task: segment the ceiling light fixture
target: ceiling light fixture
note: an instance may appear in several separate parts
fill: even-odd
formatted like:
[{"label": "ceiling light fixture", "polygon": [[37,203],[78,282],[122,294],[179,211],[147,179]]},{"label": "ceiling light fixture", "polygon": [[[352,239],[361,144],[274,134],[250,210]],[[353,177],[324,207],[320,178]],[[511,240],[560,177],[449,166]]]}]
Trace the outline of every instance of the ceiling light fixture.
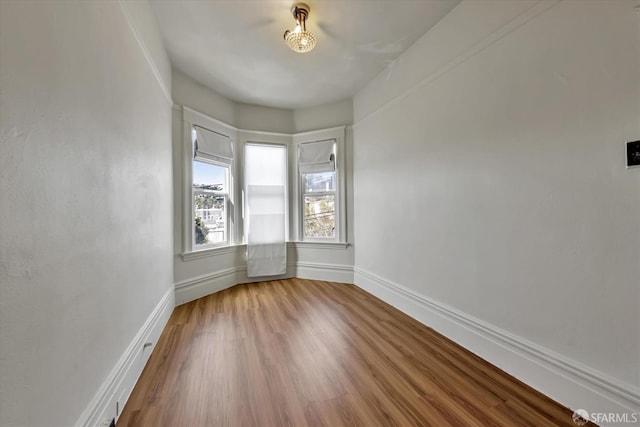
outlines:
[{"label": "ceiling light fixture", "polygon": [[292,7],[291,12],[296,20],[297,25],[293,31],[286,30],[284,34],[284,38],[288,46],[294,51],[300,53],[310,52],[316,45],[316,39],[314,35],[306,30],[306,20],[308,17],[310,11],[310,7],[304,3],[297,3]]}]

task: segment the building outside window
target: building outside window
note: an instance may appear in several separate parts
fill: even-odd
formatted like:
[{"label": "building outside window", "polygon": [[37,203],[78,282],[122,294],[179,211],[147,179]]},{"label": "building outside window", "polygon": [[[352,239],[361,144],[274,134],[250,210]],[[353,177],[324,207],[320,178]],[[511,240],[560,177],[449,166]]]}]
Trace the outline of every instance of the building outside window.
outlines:
[{"label": "building outside window", "polygon": [[228,241],[228,222],[227,218],[228,204],[228,185],[229,167],[193,160],[193,177],[192,184],[194,220],[194,244],[196,248],[211,244],[220,244]]},{"label": "building outside window", "polygon": [[335,238],[336,234],[336,186],[335,171],[323,172],[302,174],[302,184],[303,192],[302,196],[303,210],[303,235],[305,239],[322,238]]}]

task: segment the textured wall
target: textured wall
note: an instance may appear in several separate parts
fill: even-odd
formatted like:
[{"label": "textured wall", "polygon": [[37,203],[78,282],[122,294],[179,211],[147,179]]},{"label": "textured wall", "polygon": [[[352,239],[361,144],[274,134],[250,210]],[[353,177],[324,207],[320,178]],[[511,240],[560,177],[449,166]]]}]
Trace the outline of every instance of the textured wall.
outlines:
[{"label": "textured wall", "polygon": [[[152,18],[143,22],[144,10],[138,8],[129,15],[119,2],[58,2],[2,1],[0,5],[0,153],[0,426],[69,426],[74,424],[158,302],[173,283],[172,256],[171,103],[162,87],[170,88],[170,81],[156,80],[167,73],[166,61],[154,70],[148,62],[129,23],[151,26]],[[161,40],[152,40],[149,58],[162,59]],[[150,37],[154,32],[143,27],[136,37]]]},{"label": "textured wall", "polygon": [[637,140],[640,133],[640,27],[634,1],[463,2],[355,98],[354,152],[356,268],[378,275],[632,386],[640,386],[640,169],[625,169],[625,141]]}]

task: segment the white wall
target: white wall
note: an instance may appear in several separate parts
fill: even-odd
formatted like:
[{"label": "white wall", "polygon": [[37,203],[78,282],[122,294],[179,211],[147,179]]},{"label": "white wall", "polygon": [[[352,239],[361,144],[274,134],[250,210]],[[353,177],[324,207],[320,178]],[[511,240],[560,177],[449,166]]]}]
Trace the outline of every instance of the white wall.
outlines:
[{"label": "white wall", "polygon": [[171,98],[172,67],[168,55],[165,50],[164,45],[157,22],[149,1],[122,1],[123,10],[133,32],[139,43],[143,53],[148,59],[157,82],[159,83],[166,97]]},{"label": "white wall", "polygon": [[185,105],[206,115],[231,125],[235,125],[235,103],[210,89],[196,82],[178,70],[173,69],[172,78],[172,97],[174,102],[180,106]]},{"label": "white wall", "polygon": [[203,114],[237,128],[267,132],[294,133],[294,112],[291,110],[246,104],[235,102],[226,98],[209,88],[202,85],[180,71],[173,69],[173,77],[172,96],[175,103],[180,106],[186,106]]},{"label": "white wall", "polygon": [[266,107],[240,103],[235,103],[235,126],[241,129],[254,130],[265,132],[286,133],[294,133],[293,115],[293,111],[286,109]]},{"label": "white wall", "polygon": [[[640,138],[640,15],[633,9],[637,1],[464,1],[354,98],[354,144],[356,283],[408,311],[517,376],[570,406],[585,405],[564,381],[580,383],[595,409],[640,407],[640,169],[625,169],[625,142]],[[540,374],[518,357],[516,343],[530,347],[529,360],[559,365]],[[511,355],[498,355],[497,335],[509,342]]]},{"label": "white wall", "polygon": [[[143,5],[129,10],[118,2],[1,2],[0,7],[0,148],[0,426],[74,426],[130,346],[172,285],[172,206],[170,105],[165,89],[170,88],[167,68],[159,39],[153,39],[152,18],[144,15]],[[138,366],[144,362],[141,346],[131,350],[129,362]],[[138,42],[147,38],[150,48],[145,51]],[[138,25],[136,33],[129,25]]]},{"label": "white wall", "polygon": [[294,132],[305,132],[309,131],[353,124],[353,100],[349,98],[337,102],[311,107],[293,110]]}]

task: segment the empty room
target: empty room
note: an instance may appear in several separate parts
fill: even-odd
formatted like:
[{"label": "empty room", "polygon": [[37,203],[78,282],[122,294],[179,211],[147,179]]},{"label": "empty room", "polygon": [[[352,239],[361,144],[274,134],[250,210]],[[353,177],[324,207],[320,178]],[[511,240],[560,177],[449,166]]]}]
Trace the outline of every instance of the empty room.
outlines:
[{"label": "empty room", "polygon": [[640,425],[640,0],[119,0],[0,0],[0,427],[136,427],[615,426]]}]

